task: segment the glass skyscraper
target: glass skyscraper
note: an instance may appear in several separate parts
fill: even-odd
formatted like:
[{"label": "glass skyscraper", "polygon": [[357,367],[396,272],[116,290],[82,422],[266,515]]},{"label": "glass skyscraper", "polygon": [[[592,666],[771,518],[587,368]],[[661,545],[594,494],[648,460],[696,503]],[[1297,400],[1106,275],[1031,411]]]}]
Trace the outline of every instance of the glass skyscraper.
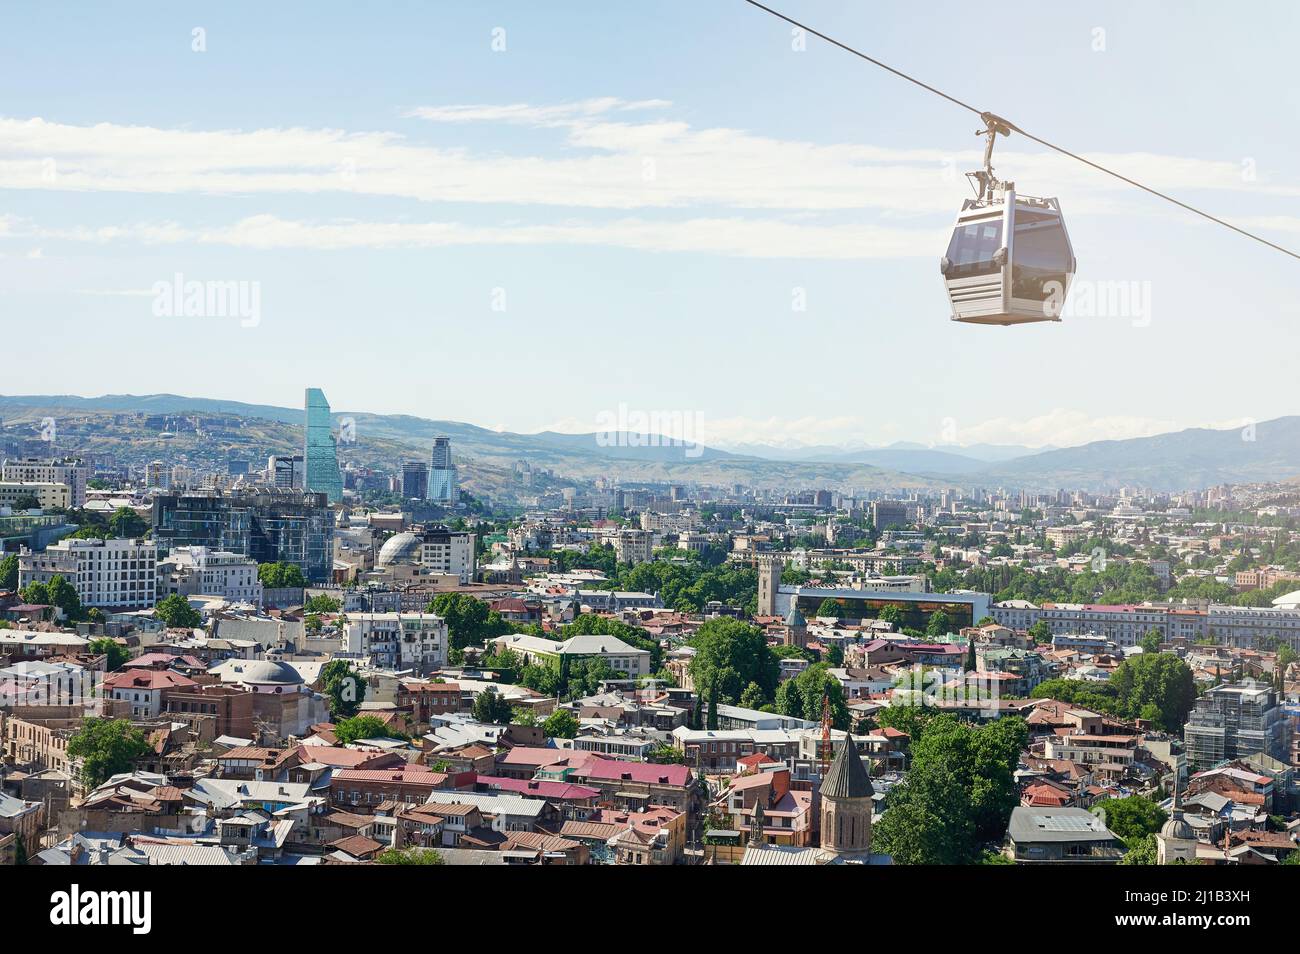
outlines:
[{"label": "glass skyscraper", "polygon": [[305,399],[306,420],[304,453],[305,467],[305,489],[310,492],[325,493],[330,503],[339,503],[342,498],[342,480],[338,464],[336,440],[331,429],[331,408],[322,391],[317,388],[307,388]]},{"label": "glass skyscraper", "polygon": [[455,504],[458,499],[457,472],[453,461],[449,437],[436,437],[432,448],[428,481],[428,499],[433,502],[448,504]]}]

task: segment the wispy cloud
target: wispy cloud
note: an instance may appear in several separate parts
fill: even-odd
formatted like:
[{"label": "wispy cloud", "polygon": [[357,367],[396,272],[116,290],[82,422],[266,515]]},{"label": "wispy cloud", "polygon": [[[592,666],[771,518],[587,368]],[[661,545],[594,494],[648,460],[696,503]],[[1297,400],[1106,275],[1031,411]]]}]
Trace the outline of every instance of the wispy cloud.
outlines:
[{"label": "wispy cloud", "polygon": [[[39,119],[0,119],[0,184],[11,189],[265,195],[329,193],[403,197],[422,201],[609,209],[714,207],[807,212],[876,209],[904,215],[949,214],[966,191],[960,172],[979,164],[976,150],[890,149],[862,144],[823,144],[774,138],[723,127],[697,128],[678,120],[608,121],[610,114],[658,107],[658,101],[589,100],[579,104],[421,107],[409,112],[439,123],[493,122],[564,126],[561,143],[521,155],[414,144],[397,133],[293,128],[203,131],[110,124],[79,126]],[[1138,153],[1094,157],[1156,186],[1173,190],[1214,189],[1265,195],[1300,195],[1295,185],[1244,179],[1237,163]],[[1113,190],[1126,187],[1058,155],[1000,152],[999,171],[1016,177],[1026,190],[1070,195],[1073,211],[1104,211],[1114,206]]]},{"label": "wispy cloud", "polygon": [[628,218],[605,222],[567,222],[555,224],[483,227],[453,222],[371,222],[357,221],[307,222],[283,219],[272,215],[257,215],[227,226],[190,228],[171,222],[89,228],[83,227],[34,229],[31,235],[45,239],[98,243],[130,241],[159,245],[182,243],[211,244],[253,249],[297,248],[318,250],[419,248],[460,246],[593,245],[659,252],[694,252],[743,257],[842,260],[931,256],[944,236],[930,229],[858,225],[830,225],[735,217],[656,221]]}]

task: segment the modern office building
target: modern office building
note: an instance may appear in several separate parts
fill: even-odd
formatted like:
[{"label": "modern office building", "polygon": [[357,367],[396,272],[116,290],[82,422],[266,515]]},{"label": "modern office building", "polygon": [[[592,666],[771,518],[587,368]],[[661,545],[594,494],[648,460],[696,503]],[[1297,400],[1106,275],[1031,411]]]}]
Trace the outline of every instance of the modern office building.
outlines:
[{"label": "modern office building", "polygon": [[1260,685],[1226,685],[1213,688],[1199,697],[1184,729],[1188,765],[1192,771],[1200,771],[1225,761],[1262,753],[1283,762],[1289,761],[1290,739],[1290,722],[1273,689]]},{"label": "modern office building", "polygon": [[273,455],[268,458],[266,479],[268,484],[282,490],[302,490],[304,486],[305,472],[304,459],[302,455]]},{"label": "modern office building", "polygon": [[41,553],[24,552],[19,555],[19,584],[21,589],[33,582],[48,583],[54,576],[61,576],[74,586],[84,607],[148,607],[156,603],[156,547],[153,542],[139,539],[68,539],[54,543]]},{"label": "modern office building", "polygon": [[297,564],[311,582],[328,582],[332,576],[334,516],[325,493],[300,493],[272,491],[222,493],[218,491],[207,493],[168,494],[155,497],[152,518],[155,539],[163,552],[182,546],[200,546],[247,556],[258,562],[285,562]]},{"label": "modern office building", "polygon": [[6,459],[0,467],[0,481],[12,481],[67,484],[71,491],[71,508],[82,508],[86,501],[86,487],[90,469],[83,460],[75,458],[51,459],[25,457],[13,459]]},{"label": "modern office building", "polygon": [[332,431],[330,405],[319,388],[307,388],[305,398],[305,410],[306,414],[304,452],[305,470],[304,488],[310,492],[324,493],[330,503],[339,503],[342,498],[342,479],[338,463],[336,439]]},{"label": "modern office building", "polygon": [[456,466],[453,462],[450,437],[436,437],[431,455],[427,499],[434,502],[452,505],[458,500],[458,483]]},{"label": "modern office building", "polygon": [[429,465],[422,461],[408,461],[403,463],[402,482],[402,497],[409,499],[427,500],[429,493],[429,483],[430,469]]},{"label": "modern office building", "polygon": [[942,611],[948,622],[949,632],[956,633],[989,614],[990,595],[971,591],[949,593],[844,587],[830,587],[780,584],[784,561],[776,557],[765,557],[758,565],[758,615],[788,617],[793,606],[797,606],[805,617],[815,617],[826,599],[834,600],[842,609],[843,619],[878,619],[885,607],[892,607],[902,616],[898,627],[925,630],[935,613]]},{"label": "modern office building", "polygon": [[881,500],[873,502],[871,506],[872,523],[878,531],[882,531],[891,526],[904,526],[912,523],[912,514],[911,509],[905,502]]}]

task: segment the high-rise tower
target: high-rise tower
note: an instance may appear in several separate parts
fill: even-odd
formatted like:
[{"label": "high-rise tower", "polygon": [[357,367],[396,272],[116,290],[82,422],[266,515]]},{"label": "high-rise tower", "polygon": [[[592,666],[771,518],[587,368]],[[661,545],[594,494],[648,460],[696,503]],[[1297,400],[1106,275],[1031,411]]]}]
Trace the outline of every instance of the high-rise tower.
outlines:
[{"label": "high-rise tower", "polygon": [[428,497],[429,501],[450,505],[455,504],[458,499],[457,471],[452,456],[450,437],[441,436],[435,438],[431,454],[428,481]]},{"label": "high-rise tower", "polygon": [[336,440],[331,429],[331,408],[322,391],[317,388],[307,388],[305,398],[306,421],[304,451],[305,473],[305,489],[310,492],[325,493],[330,503],[340,502],[342,498],[342,480],[338,464]]}]

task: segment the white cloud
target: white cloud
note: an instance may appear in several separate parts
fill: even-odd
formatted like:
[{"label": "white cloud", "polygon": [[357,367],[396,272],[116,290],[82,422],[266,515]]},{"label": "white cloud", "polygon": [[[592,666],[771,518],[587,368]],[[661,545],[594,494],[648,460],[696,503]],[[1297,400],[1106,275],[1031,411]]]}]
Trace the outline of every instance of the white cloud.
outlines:
[{"label": "white cloud", "polygon": [[659,221],[630,218],[604,222],[566,222],[546,225],[474,226],[453,222],[367,222],[349,221],[316,223],[288,220],[271,215],[256,215],[227,226],[194,229],[169,222],[95,228],[85,227],[36,229],[41,238],[89,242],[137,241],[149,244],[198,243],[257,249],[294,248],[329,250],[364,248],[410,248],[491,245],[594,245],[660,252],[697,252],[756,258],[831,259],[845,260],[933,256],[944,240],[944,233],[931,229],[899,228],[871,225],[832,225],[737,217]]},{"label": "white cloud", "polygon": [[[79,126],[40,119],[0,119],[0,180],[7,188],[148,193],[269,194],[347,193],[443,202],[490,203],[599,209],[671,208],[697,206],[820,212],[874,208],[901,214],[951,214],[968,191],[960,173],[979,164],[978,150],[890,149],[862,144],[825,144],[779,139],[730,128],[697,128],[681,121],[609,121],[614,115],[667,106],[661,102],[600,99],[548,106],[425,106],[409,112],[443,125],[476,122],[562,127],[561,142],[520,155],[413,144],[398,133],[292,128],[202,131],[111,124]],[[1161,189],[1214,189],[1264,195],[1300,195],[1297,187],[1260,180],[1245,181],[1236,163],[1139,153],[1090,156]],[[1114,206],[1114,190],[1131,188],[1056,154],[1000,151],[999,170],[1030,192],[1068,196],[1070,211],[1106,211]]]},{"label": "white cloud", "polygon": [[1175,420],[1131,415],[1096,416],[1077,410],[1059,408],[1025,419],[999,417],[968,425],[958,420],[954,422],[953,443],[964,445],[979,443],[1016,444],[1038,447],[1046,445],[1071,446],[1101,440],[1116,440],[1151,436],[1179,429],[1183,426]]}]

